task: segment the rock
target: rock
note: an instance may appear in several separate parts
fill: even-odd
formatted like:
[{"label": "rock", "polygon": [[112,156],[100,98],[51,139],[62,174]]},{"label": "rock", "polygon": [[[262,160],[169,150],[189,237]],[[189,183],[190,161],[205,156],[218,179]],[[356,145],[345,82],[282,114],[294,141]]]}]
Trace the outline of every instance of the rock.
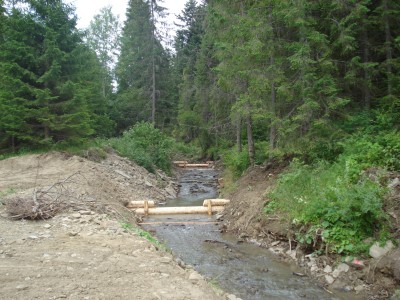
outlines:
[{"label": "rock", "polygon": [[384,247],[381,247],[377,241],[373,246],[372,245],[369,251],[370,256],[376,259],[378,259],[382,257],[395,248],[392,242],[390,241],[388,241]]},{"label": "rock", "polygon": [[226,299],[229,300],[240,300],[242,299],[232,294],[226,294]]},{"label": "rock", "polygon": [[81,210],[78,212],[82,215],[90,215],[93,213],[90,211],[85,210]]},{"label": "rock", "polygon": [[193,283],[197,283],[199,281],[203,279],[203,278],[200,274],[195,271],[192,271],[189,275],[188,279]]},{"label": "rock", "polygon": [[324,276],[326,281],[330,286],[335,280],[332,276],[328,275],[327,275]]},{"label": "rock", "polygon": [[77,219],[81,218],[81,214],[79,213],[73,213],[72,216],[73,218]]},{"label": "rock", "polygon": [[356,293],[357,294],[364,290],[365,288],[363,285],[359,285],[354,288],[354,289]]},{"label": "rock", "polygon": [[281,241],[275,241],[271,243],[271,246],[275,246],[281,243],[279,242]]},{"label": "rock", "polygon": [[289,250],[285,253],[289,256],[294,260],[296,260],[296,256],[297,254],[296,250]]},{"label": "rock", "polygon": [[46,229],[52,228],[51,227],[51,225],[50,224],[46,224],[42,226]]},{"label": "rock", "polygon": [[343,272],[347,273],[348,272],[350,268],[349,265],[346,264],[346,263],[343,263],[339,264],[336,268],[336,270],[340,271],[338,272]]},{"label": "rock", "polygon": [[310,270],[312,271],[310,272],[317,272],[319,269],[317,265],[312,265]]},{"label": "rock", "polygon": [[125,177],[127,179],[131,179],[132,177],[124,172],[120,170],[114,170],[114,172],[122,176],[123,177]]},{"label": "rock", "polygon": [[222,215],[224,214],[217,214],[216,217],[216,221],[222,221],[224,216]]},{"label": "rock", "polygon": [[153,187],[153,184],[148,181],[144,181],[146,182],[144,184],[148,187]]},{"label": "rock", "polygon": [[329,265],[327,265],[324,269],[323,271],[326,273],[332,273],[332,267]]},{"label": "rock", "polygon": [[339,277],[339,276],[341,272],[339,270],[335,269],[332,273],[332,276],[335,278]]},{"label": "rock", "polygon": [[161,257],[159,261],[164,264],[168,264],[172,262],[172,258],[168,257]]},{"label": "rock", "polygon": [[395,188],[399,185],[400,185],[400,179],[397,177],[395,178],[388,184],[388,188],[390,189],[394,189]]},{"label": "rock", "polygon": [[35,240],[40,238],[36,235],[31,235],[30,234],[29,239]]},{"label": "rock", "polygon": [[25,290],[29,288],[29,286],[27,285],[17,285],[16,288],[18,290]]}]

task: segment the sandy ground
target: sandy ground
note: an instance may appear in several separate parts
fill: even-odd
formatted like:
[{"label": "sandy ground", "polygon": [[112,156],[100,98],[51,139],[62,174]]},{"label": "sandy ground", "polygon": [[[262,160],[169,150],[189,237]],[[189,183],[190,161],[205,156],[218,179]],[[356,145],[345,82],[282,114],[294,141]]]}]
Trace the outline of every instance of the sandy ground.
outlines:
[{"label": "sandy ground", "polygon": [[176,189],[171,179],[161,173],[156,176],[148,173],[142,168],[115,155],[111,155],[101,163],[93,162],[79,157],[56,153],[42,155],[32,155],[0,161],[0,202],[17,197],[28,200],[36,190],[47,190],[56,184],[62,182],[62,189],[53,189],[58,196],[57,200],[69,203],[66,210],[50,219],[35,221],[10,219],[5,205],[0,205],[0,299],[202,299],[234,299],[234,295],[227,295],[211,287],[199,274],[164,250],[160,249],[139,235],[137,230],[125,229],[124,223],[135,219],[122,205],[130,200],[152,199],[162,201],[175,196]]}]

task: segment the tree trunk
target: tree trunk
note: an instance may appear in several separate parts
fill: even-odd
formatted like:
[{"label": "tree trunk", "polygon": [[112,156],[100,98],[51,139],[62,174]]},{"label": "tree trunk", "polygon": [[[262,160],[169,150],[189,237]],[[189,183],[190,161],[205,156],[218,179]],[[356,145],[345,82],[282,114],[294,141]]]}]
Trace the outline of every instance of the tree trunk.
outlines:
[{"label": "tree trunk", "polygon": [[392,95],[392,85],[391,81],[392,73],[392,59],[393,57],[391,43],[391,36],[389,20],[388,14],[389,10],[388,4],[388,0],[384,0],[383,2],[384,8],[383,16],[384,20],[385,32],[385,38],[386,58],[386,62],[387,84],[387,91],[388,95]]},{"label": "tree trunk", "polygon": [[[269,139],[269,161],[271,161],[273,157],[273,150],[275,149],[276,127],[275,121],[276,115],[276,93],[275,82],[276,81],[272,80],[271,85],[271,111],[272,117],[270,126]],[[274,56],[271,56],[271,65],[275,64]]]},{"label": "tree trunk", "polygon": [[12,152],[15,152],[15,136],[13,136],[15,135],[11,136],[11,144]]},{"label": "tree trunk", "polygon": [[[363,102],[365,109],[369,110],[371,105],[370,79],[369,69],[364,66],[364,73],[363,94]],[[369,62],[369,48],[368,33],[366,29],[365,28],[365,23],[364,25],[364,30],[362,31],[363,47],[363,63],[365,64]]]},{"label": "tree trunk", "polygon": [[156,86],[155,65],[155,30],[154,9],[154,4],[153,0],[151,0],[151,9],[152,27],[151,44],[152,42],[151,48],[152,46],[152,84],[151,99],[152,103],[151,120],[152,123],[155,124],[156,103]]},{"label": "tree trunk", "polygon": [[254,166],[255,152],[254,142],[253,135],[253,128],[252,119],[250,115],[247,118],[247,132],[248,148],[250,164],[252,166]]},{"label": "tree trunk", "polygon": [[240,154],[242,151],[242,146],[241,129],[241,118],[242,117],[238,116],[236,130],[236,137],[237,149]]}]

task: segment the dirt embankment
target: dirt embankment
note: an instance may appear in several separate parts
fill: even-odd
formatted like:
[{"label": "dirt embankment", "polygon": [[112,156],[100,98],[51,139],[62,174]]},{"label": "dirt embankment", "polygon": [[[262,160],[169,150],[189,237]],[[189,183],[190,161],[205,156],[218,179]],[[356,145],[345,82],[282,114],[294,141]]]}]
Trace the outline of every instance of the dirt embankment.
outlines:
[{"label": "dirt embankment", "polygon": [[124,229],[123,222],[133,222],[136,218],[123,206],[127,201],[134,200],[152,199],[162,201],[175,197],[176,186],[171,179],[161,173],[156,176],[127,160],[112,154],[100,163],[60,153],[51,153],[42,155],[30,155],[0,161],[0,201],[4,202],[8,199],[31,199],[35,194],[38,198],[33,203],[45,199],[63,203],[64,210],[51,219],[34,221],[10,219],[5,206],[0,204],[0,299],[218,299],[226,299],[226,296],[218,295],[197,272],[163,250],[158,249],[140,235],[138,231]]},{"label": "dirt embankment", "polygon": [[[351,258],[347,263],[342,261],[341,257],[333,255],[323,255],[315,257],[306,251],[298,244],[288,221],[281,215],[265,215],[263,209],[268,200],[267,193],[274,185],[283,168],[279,167],[273,168],[255,167],[250,170],[236,182],[234,191],[223,196],[231,199],[231,203],[227,206],[223,214],[223,229],[234,233],[240,238],[249,240],[269,249],[284,260],[294,261],[300,266],[304,268],[304,274],[316,278],[324,285],[327,290],[337,290],[361,295],[369,299],[388,299],[395,291],[400,289],[400,248],[395,248],[384,256],[376,259],[369,257]],[[398,228],[400,217],[400,180],[392,177],[389,182],[392,182],[391,191],[385,201],[384,207],[392,218],[393,230],[398,233]]]}]

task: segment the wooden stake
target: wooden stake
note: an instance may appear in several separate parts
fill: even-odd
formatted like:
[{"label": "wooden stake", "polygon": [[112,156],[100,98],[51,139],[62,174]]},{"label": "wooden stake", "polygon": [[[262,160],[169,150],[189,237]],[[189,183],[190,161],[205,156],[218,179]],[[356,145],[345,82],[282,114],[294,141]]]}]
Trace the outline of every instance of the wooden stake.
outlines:
[{"label": "wooden stake", "polygon": [[144,215],[147,216],[149,211],[149,204],[147,200],[145,200],[144,203]]},{"label": "wooden stake", "polygon": [[211,216],[212,214],[212,202],[210,201],[208,201],[208,215]]}]

